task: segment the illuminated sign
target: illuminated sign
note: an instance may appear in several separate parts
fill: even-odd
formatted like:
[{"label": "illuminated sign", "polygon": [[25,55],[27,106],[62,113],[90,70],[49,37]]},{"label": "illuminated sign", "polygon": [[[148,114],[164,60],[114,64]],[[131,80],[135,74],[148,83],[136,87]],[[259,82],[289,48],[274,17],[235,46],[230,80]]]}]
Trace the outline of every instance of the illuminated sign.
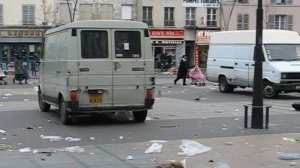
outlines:
[{"label": "illuminated sign", "polygon": [[183,7],[198,7],[213,8],[220,8],[220,1],[218,0],[182,0]]}]

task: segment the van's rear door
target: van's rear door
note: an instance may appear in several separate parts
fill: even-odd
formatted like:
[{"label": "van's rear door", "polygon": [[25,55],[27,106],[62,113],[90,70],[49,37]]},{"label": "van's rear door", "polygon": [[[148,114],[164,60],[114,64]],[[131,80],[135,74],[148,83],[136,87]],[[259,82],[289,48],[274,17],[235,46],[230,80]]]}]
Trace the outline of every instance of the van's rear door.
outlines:
[{"label": "van's rear door", "polygon": [[143,38],[144,40],[144,30],[127,30],[129,29],[123,30],[120,29],[112,31],[112,43],[113,47],[112,51],[113,63],[113,104],[116,106],[139,106],[144,105],[146,89],[145,78],[145,52]]},{"label": "van's rear door", "polygon": [[110,50],[112,41],[110,40],[111,32],[108,30],[78,30],[80,38],[78,50],[79,50],[78,66],[79,70],[78,77],[78,86],[80,90],[79,99],[79,106],[84,107],[112,106],[112,65],[111,50]]}]

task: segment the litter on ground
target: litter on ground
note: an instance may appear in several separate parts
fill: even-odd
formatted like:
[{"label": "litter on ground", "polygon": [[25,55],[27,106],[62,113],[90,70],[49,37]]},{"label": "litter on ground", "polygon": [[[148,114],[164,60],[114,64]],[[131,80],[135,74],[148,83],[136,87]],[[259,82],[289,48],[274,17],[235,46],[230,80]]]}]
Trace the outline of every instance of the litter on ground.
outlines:
[{"label": "litter on ground", "polygon": [[163,145],[162,144],[154,143],[145,151],[145,154],[160,153]]},{"label": "litter on ground", "polygon": [[181,151],[182,152],[178,152],[178,156],[179,155],[194,156],[195,155],[210,151],[213,148],[209,147],[208,147],[199,143],[195,141],[184,139],[181,141],[181,145],[179,147]]}]

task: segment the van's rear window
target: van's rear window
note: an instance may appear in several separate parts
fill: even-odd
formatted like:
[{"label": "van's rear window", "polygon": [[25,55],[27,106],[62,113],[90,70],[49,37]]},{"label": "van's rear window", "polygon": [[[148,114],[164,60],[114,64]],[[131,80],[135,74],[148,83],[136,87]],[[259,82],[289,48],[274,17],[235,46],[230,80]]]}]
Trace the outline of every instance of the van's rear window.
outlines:
[{"label": "van's rear window", "polygon": [[116,31],[115,34],[115,57],[118,58],[141,58],[141,35],[139,31]]},{"label": "van's rear window", "polygon": [[108,33],[105,31],[81,31],[81,52],[82,58],[107,58],[108,56]]}]

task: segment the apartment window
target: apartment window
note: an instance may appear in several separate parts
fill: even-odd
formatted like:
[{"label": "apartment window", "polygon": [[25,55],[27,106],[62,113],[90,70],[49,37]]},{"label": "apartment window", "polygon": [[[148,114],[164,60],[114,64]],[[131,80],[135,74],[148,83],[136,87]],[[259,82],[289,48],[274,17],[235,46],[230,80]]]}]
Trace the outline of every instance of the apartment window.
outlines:
[{"label": "apartment window", "polygon": [[247,14],[238,14],[237,17],[237,30],[248,30],[249,28],[249,15]]},{"label": "apartment window", "polygon": [[165,7],[164,18],[164,25],[167,26],[172,26],[176,25],[174,23],[174,7]]},{"label": "apartment window", "polygon": [[0,25],[3,25],[3,4],[0,4]]},{"label": "apartment window", "polygon": [[23,21],[23,25],[35,25],[35,5],[23,5],[22,7]]},{"label": "apartment window", "polygon": [[237,3],[248,3],[248,0],[238,0]]},{"label": "apartment window", "polygon": [[122,7],[122,16],[121,16],[123,20],[132,20],[133,16],[132,18],[132,6],[130,5],[122,5],[121,9]]},{"label": "apartment window", "polygon": [[271,3],[274,4],[293,4],[293,0],[271,0]]},{"label": "apartment window", "polygon": [[269,29],[278,29],[293,30],[293,16],[291,15],[269,15],[268,22],[269,22],[268,25]]},{"label": "apartment window", "polygon": [[186,8],[186,26],[195,26],[196,22],[195,17],[195,9],[197,8]]},{"label": "apartment window", "polygon": [[152,15],[153,7],[145,6],[143,8],[143,22],[147,24],[149,25],[147,26],[153,26],[153,22]]},{"label": "apartment window", "polygon": [[207,10],[207,27],[216,27],[217,25],[217,9],[209,8]]},{"label": "apartment window", "polygon": [[92,12],[92,5],[90,4],[80,4],[79,7],[79,20],[91,20],[93,15]]}]

